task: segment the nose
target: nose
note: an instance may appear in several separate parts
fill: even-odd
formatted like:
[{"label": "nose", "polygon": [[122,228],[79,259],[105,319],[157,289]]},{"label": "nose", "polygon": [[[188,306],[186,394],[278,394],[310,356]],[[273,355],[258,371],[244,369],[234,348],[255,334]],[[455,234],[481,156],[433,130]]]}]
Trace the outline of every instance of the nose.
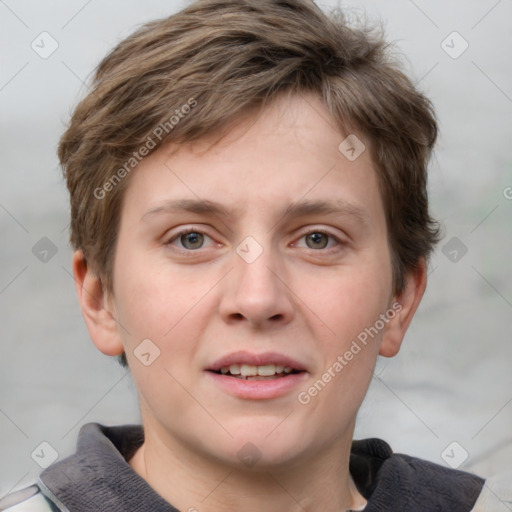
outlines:
[{"label": "nose", "polygon": [[294,310],[292,297],[294,293],[286,285],[286,278],[284,267],[277,254],[272,253],[270,249],[265,248],[256,259],[246,258],[243,253],[234,251],[233,256],[233,262],[234,268],[223,282],[224,286],[220,307],[220,312],[225,321],[229,323],[246,322],[253,328],[261,328],[287,324],[292,320]]}]

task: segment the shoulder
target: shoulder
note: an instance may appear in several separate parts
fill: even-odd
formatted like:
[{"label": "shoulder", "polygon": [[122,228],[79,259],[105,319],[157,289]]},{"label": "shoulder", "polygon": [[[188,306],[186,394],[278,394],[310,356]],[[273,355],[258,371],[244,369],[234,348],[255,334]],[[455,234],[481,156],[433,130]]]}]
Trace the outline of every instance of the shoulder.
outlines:
[{"label": "shoulder", "polygon": [[434,510],[456,512],[471,512],[483,490],[485,482],[483,478],[467,472],[445,467],[436,463],[403,454],[393,453],[389,445],[380,439],[367,439],[353,443],[351,457],[351,472],[358,488],[369,501],[369,511],[380,510],[407,510],[417,512]]},{"label": "shoulder", "polygon": [[391,479],[393,479],[397,488],[402,488],[403,483],[407,482],[408,497],[412,502],[428,504],[427,510],[449,510],[455,512],[466,512],[472,510],[474,505],[481,493],[485,482],[483,478],[471,473],[446,467],[433,462],[401,454],[396,454],[391,458],[389,466]]},{"label": "shoulder", "polygon": [[508,510],[512,510],[512,472],[510,473],[497,475],[487,479],[477,500],[474,507],[470,512],[504,512]]},{"label": "shoulder", "polygon": [[12,493],[0,499],[0,512],[6,511],[7,512],[59,512],[59,509],[46,498],[41,491],[38,485],[35,484],[28,487]]}]

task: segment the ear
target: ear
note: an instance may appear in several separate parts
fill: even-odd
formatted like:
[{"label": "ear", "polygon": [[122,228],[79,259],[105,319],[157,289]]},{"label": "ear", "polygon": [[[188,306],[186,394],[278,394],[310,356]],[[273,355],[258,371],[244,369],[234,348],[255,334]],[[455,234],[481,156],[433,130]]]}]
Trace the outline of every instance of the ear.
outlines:
[{"label": "ear", "polygon": [[72,260],[73,271],[77,293],[82,313],[89,332],[90,337],[98,349],[106,355],[114,356],[122,354],[124,350],[121,338],[119,334],[119,326],[115,318],[113,305],[109,299],[109,295],[104,288],[99,278],[88,265],[82,251],[79,250],[74,253]]},{"label": "ear", "polygon": [[407,276],[404,290],[398,296],[394,296],[389,311],[395,311],[395,315],[388,323],[382,339],[379,351],[379,355],[386,357],[393,357],[399,352],[403,339],[407,330],[418,307],[425,290],[427,281],[427,274],[426,261],[422,259],[415,270],[411,271]]}]

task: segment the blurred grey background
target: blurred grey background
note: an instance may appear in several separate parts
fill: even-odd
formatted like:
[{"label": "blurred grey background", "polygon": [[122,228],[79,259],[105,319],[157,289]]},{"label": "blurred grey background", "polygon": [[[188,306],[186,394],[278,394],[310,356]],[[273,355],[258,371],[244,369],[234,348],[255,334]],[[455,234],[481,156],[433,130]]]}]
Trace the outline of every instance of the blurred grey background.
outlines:
[{"label": "blurred grey background", "polygon": [[[444,225],[446,235],[432,261],[428,291],[398,357],[379,360],[375,377],[358,419],[356,437],[381,436],[396,450],[488,477],[512,470],[512,11],[511,0],[397,0],[392,2],[342,1],[351,16],[365,12],[371,18],[382,19],[389,39],[395,41],[411,76],[435,103],[442,131],[430,175],[430,195],[434,214]],[[92,421],[114,424],[140,421],[133,382],[116,361],[97,352],[89,338],[78,307],[71,272],[71,253],[68,243],[68,196],[57,164],[56,145],[73,106],[88,91],[84,83],[106,51],[144,22],[171,14],[187,4],[181,1],[89,0],[0,0],[0,145],[0,318],[0,495],[32,482],[47,462],[72,453],[80,425]],[[326,8],[336,2],[322,1],[319,5]]]}]

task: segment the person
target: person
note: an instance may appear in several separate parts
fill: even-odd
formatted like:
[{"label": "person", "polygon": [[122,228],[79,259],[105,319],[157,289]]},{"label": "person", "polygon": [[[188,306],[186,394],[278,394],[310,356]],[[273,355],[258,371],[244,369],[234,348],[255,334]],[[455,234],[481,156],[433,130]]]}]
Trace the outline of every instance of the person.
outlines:
[{"label": "person", "polygon": [[427,193],[427,165],[438,134],[433,105],[403,73],[380,32],[348,24],[340,11],[325,12],[309,0],[198,0],[168,18],[148,23],[116,46],[97,68],[90,93],[76,107],[58,150],[70,195],[72,262],[79,302],[91,339],[99,350],[128,366],[138,390],[142,425],[107,426],[89,423],[81,428],[76,453],[45,468],[36,484],[2,499],[0,510],[203,512],[242,510],[289,511],[499,511],[505,502],[482,477],[394,452],[383,439],[353,440],[356,416],[372,378],[377,356],[396,356],[425,290],[429,257],[440,236],[439,224],[430,216]]}]

